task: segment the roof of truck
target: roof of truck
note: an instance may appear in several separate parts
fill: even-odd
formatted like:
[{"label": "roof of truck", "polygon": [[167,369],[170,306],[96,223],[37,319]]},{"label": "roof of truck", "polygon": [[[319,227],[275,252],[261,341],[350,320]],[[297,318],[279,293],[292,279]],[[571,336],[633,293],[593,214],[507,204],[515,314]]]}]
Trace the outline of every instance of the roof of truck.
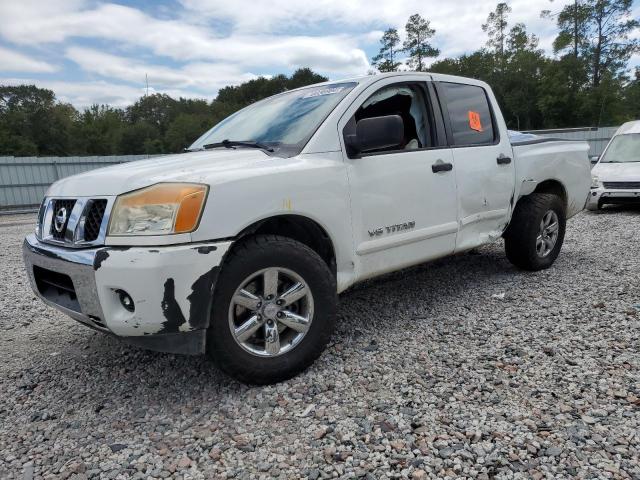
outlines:
[{"label": "roof of truck", "polygon": [[615,134],[616,135],[631,134],[636,133],[640,133],[640,120],[635,120],[637,121],[632,121],[624,123],[623,125],[619,127]]},{"label": "roof of truck", "polygon": [[438,81],[460,83],[483,86],[488,86],[485,82],[471,78],[427,72],[403,71],[382,73],[373,75],[369,75],[333,80],[303,87],[299,89],[325,85],[330,85],[340,83],[356,82],[361,85],[367,85],[386,78],[393,77],[410,77],[423,76],[427,79]]}]

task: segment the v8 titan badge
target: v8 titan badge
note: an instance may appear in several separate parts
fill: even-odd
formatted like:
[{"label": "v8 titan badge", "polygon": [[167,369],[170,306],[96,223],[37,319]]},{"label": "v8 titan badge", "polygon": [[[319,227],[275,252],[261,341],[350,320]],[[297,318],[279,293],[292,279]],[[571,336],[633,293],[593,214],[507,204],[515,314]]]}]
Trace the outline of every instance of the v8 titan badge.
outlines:
[{"label": "v8 titan badge", "polygon": [[481,132],[482,130],[480,115],[478,112],[472,111],[468,111],[469,125],[470,128],[475,131]]}]

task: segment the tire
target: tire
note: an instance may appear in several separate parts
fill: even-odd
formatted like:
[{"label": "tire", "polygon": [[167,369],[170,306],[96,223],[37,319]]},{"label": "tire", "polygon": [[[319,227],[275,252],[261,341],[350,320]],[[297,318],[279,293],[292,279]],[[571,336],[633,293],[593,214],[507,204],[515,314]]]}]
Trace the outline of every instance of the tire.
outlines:
[{"label": "tire", "polygon": [[[504,236],[506,255],[510,262],[518,268],[530,271],[537,271],[548,268],[554,263],[561,249],[564,239],[566,224],[566,212],[563,200],[555,194],[534,193],[521,199],[516,206],[511,222]],[[545,234],[541,238],[545,246],[541,246],[539,237],[542,229],[542,221],[557,219],[557,235],[552,247],[545,239],[551,241],[550,233],[551,229],[545,230]]]},{"label": "tire", "polygon": [[[272,384],[288,379],[303,371],[317,359],[325,348],[334,329],[337,303],[337,296],[335,278],[323,259],[306,245],[286,237],[271,235],[257,235],[243,240],[233,247],[220,271],[214,294],[211,322],[207,335],[207,352],[221,369],[239,381],[250,384]],[[305,296],[288,305],[284,304],[295,297],[282,295],[285,290],[291,291],[299,284],[305,286],[293,295],[305,292]],[[292,312],[299,318],[311,318],[308,324],[297,323],[294,330],[283,322],[290,324]],[[247,340],[242,336],[254,331],[247,327],[243,334],[238,334],[240,326],[254,326],[262,322]],[[265,292],[275,289],[267,285],[275,285],[276,298],[270,298]]]}]

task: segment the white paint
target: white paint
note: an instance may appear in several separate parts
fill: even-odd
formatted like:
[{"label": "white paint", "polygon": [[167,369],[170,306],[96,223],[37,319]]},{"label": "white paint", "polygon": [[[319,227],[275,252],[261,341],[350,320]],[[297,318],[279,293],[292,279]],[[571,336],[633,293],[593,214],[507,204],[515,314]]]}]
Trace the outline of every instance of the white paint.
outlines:
[{"label": "white paint", "polygon": [[[506,127],[490,88],[483,82],[451,76],[397,72],[354,79],[358,84],[330,114],[299,155],[289,158],[272,157],[259,150],[240,149],[232,150],[223,149],[168,156],[96,170],[61,180],[51,187],[48,195],[117,195],[160,182],[196,182],[210,184],[210,191],[199,228],[188,236],[181,236],[180,242],[199,242],[233,238],[255,222],[272,216],[294,214],[312,219],[324,228],[333,243],[336,255],[338,292],[358,281],[496,240],[509,222],[513,207],[520,196],[528,194],[544,180],[557,180],[567,192],[568,216],[574,215],[583,208],[591,184],[586,142],[552,142],[511,147]],[[344,153],[342,129],[355,110],[373,93],[383,86],[406,81],[426,82],[431,80],[475,84],[488,90],[495,113],[501,141],[495,146],[413,151],[348,159]],[[124,255],[111,263],[115,273],[103,285],[111,284],[125,276],[132,286],[152,282],[154,292],[162,279],[150,278],[147,256],[127,265]],[[189,255],[187,250],[174,258],[163,254],[168,263],[162,267],[163,274],[180,273],[189,287],[203,267]],[[415,221],[415,230],[386,233],[380,238],[370,238],[368,230]],[[439,159],[454,164],[453,171],[433,175],[429,166]],[[109,245],[140,245],[141,239],[107,238]],[[140,319],[149,323],[159,316],[154,305],[149,311],[142,309]],[[498,165],[496,159],[501,154],[514,158],[510,165]],[[155,244],[176,242],[177,238],[166,236]],[[174,247],[160,246],[163,251]]]},{"label": "white paint", "polygon": [[[137,336],[159,332],[167,320],[162,305],[167,279],[172,278],[175,287],[174,297],[187,323],[181,326],[180,331],[190,331],[189,319],[191,304],[188,299],[193,291],[193,284],[200,277],[219,265],[232,242],[220,242],[213,244],[206,244],[153,247],[136,247],[125,250],[108,250],[109,255],[94,274],[98,295],[104,316],[103,321],[112,332],[121,336]],[[123,290],[131,296],[135,305],[135,310],[132,314],[122,306],[116,290]],[[197,252],[200,247],[216,247],[207,254]]]}]

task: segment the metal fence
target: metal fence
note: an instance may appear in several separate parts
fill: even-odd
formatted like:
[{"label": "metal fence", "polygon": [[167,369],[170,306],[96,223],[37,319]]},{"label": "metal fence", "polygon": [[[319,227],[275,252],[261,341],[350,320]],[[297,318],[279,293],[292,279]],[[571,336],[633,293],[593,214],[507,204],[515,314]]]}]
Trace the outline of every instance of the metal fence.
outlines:
[{"label": "metal fence", "polygon": [[564,138],[574,140],[585,140],[590,144],[589,156],[600,156],[609,141],[619,127],[603,127],[599,128],[593,127],[586,128],[555,129],[551,130],[534,130],[525,132],[547,137]]},{"label": "metal fence", "polygon": [[151,157],[151,155],[130,155],[128,156],[97,156],[75,157],[18,157],[0,156],[0,212],[10,210],[32,210],[39,205],[49,185],[59,179],[101,167],[143,159]]},{"label": "metal fence", "polygon": [[[59,179],[72,175],[105,166],[149,158],[151,155],[131,155],[127,156],[56,157],[0,157],[0,213],[9,211],[32,210],[39,205],[49,185]],[[582,128],[532,131],[526,132],[544,136],[581,140],[586,140],[590,145],[590,155],[600,155],[608,142],[618,127],[605,127],[603,128]]]}]

